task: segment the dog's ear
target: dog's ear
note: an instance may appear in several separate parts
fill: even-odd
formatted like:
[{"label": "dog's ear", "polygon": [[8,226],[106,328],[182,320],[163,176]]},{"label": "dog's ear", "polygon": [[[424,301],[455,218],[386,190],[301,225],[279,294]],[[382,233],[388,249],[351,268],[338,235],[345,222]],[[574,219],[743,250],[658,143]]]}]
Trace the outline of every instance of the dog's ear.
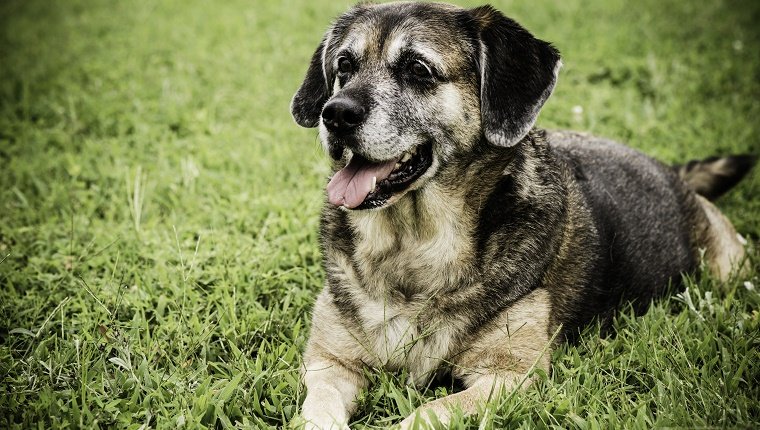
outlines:
[{"label": "dog's ear", "polygon": [[291,113],[294,119],[300,126],[310,128],[316,127],[319,123],[321,112],[324,105],[329,97],[327,82],[323,66],[323,52],[327,36],[325,36],[317,48],[312,57],[310,64],[303,82],[291,101]]},{"label": "dog's ear", "polygon": [[481,83],[481,112],[483,131],[487,140],[495,145],[507,147],[515,145],[530,131],[536,120],[540,110],[554,88],[561,63],[558,51],[548,43],[535,38],[526,30],[518,24],[490,6],[482,6],[469,11],[479,28],[480,52],[479,64]]}]

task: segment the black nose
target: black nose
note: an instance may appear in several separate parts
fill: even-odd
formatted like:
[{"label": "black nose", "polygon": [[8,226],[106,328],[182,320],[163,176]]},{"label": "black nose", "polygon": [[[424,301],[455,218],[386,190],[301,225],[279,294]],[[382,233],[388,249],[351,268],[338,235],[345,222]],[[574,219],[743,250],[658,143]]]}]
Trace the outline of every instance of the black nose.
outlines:
[{"label": "black nose", "polygon": [[325,105],[322,112],[322,119],[327,129],[333,132],[347,132],[352,130],[364,122],[366,112],[365,108],[356,101],[350,98],[338,98],[332,100]]}]

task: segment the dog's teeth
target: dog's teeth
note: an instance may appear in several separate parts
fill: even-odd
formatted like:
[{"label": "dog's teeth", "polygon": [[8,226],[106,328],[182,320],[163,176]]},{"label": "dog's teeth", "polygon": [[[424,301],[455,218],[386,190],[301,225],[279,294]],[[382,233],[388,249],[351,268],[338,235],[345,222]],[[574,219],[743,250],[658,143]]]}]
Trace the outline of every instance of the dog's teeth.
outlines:
[{"label": "dog's teeth", "polygon": [[370,192],[371,193],[375,191],[376,187],[376,176],[373,176],[372,182],[372,186]]},{"label": "dog's teeth", "polygon": [[401,166],[401,162],[397,162],[394,166],[394,170],[399,168]]},{"label": "dog's teeth", "polygon": [[[409,160],[413,156],[408,152],[404,154],[400,161],[402,163],[403,163]],[[398,166],[398,163],[397,164]]]}]

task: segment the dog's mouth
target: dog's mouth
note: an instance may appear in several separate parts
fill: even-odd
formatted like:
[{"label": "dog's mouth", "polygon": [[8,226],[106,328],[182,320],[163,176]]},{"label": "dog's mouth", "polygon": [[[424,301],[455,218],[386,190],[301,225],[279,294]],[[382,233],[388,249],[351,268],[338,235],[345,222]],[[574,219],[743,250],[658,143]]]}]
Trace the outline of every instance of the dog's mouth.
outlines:
[{"label": "dog's mouth", "polygon": [[395,159],[379,162],[372,162],[358,154],[354,153],[346,166],[334,175],[327,186],[328,201],[332,204],[338,206],[343,206],[350,209],[369,209],[383,207],[392,197],[405,191],[430,168],[433,161],[432,142],[416,146]]}]

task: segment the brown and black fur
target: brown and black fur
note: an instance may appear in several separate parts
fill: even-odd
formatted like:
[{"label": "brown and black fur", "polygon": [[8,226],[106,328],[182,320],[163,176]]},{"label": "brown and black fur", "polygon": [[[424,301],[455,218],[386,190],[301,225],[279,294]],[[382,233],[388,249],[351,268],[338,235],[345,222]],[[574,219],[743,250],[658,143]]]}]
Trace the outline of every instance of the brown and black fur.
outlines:
[{"label": "brown and black fur", "polygon": [[[354,153],[378,162],[396,155],[407,142],[433,141],[434,164],[411,188],[354,211],[325,203],[319,230],[327,282],[315,305],[311,336],[304,357],[307,394],[302,413],[307,428],[345,428],[355,407],[354,398],[366,385],[365,368],[408,369],[413,384],[425,384],[436,372],[447,371],[464,382],[465,390],[422,406],[419,411],[402,422],[403,429],[433,413],[445,424],[451,406],[472,414],[496,390],[520,387],[532,367],[549,368],[549,351],[560,339],[571,339],[594,319],[606,325],[622,304],[631,303],[640,311],[699,265],[702,252],[713,271],[724,280],[744,255],[732,226],[709,201],[735,184],[752,166],[754,159],[744,156],[708,160],[671,168],[615,142],[573,132],[547,132],[532,128],[541,106],[553,89],[560,63],[559,52],[489,6],[468,10],[437,4],[397,3],[386,5],[359,5],[337,19],[317,48],[302,86],[293,98],[292,115],[304,127],[320,127],[322,142],[338,171]],[[404,53],[384,63],[394,39],[446,52],[441,66],[428,81],[414,81],[403,70]],[[326,130],[320,115],[326,103],[340,99],[363,105],[368,119],[349,134]],[[354,73],[341,77],[335,69],[335,59],[353,39],[363,43]],[[456,109],[440,101],[451,100]]]}]

